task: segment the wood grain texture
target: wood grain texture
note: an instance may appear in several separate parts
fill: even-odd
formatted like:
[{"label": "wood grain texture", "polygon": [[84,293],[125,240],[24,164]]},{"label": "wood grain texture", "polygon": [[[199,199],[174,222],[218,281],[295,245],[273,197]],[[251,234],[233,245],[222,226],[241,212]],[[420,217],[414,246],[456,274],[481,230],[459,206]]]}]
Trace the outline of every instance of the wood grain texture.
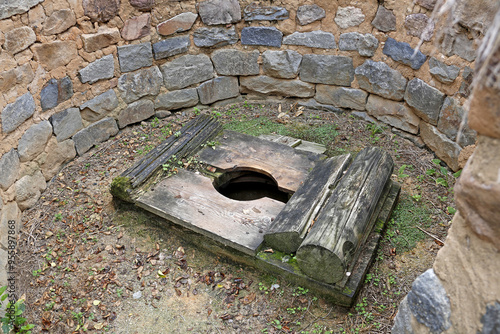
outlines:
[{"label": "wood grain texture", "polygon": [[343,155],[330,158],[317,163],[316,167],[309,174],[303,184],[294,194],[290,199],[285,207],[279,214],[271,225],[264,238],[267,246],[287,253],[295,253],[304,239],[312,223],[328,196],[351,162],[351,155]]},{"label": "wood grain texture", "polygon": [[169,220],[231,247],[250,255],[255,255],[263,241],[263,237],[270,223],[283,208],[286,204],[269,198],[265,198],[249,201],[237,201],[225,197],[216,191],[210,178],[187,170],[179,170],[178,174],[165,179],[137,199],[136,205]]},{"label": "wood grain texture", "polygon": [[293,193],[298,189],[309,173],[314,167],[317,162],[326,158],[324,155],[308,152],[298,151],[286,145],[231,131],[224,131],[222,136],[217,137],[218,144],[215,149],[209,148],[200,151],[199,156],[200,160],[210,165],[215,167],[221,172],[241,169],[250,170],[263,173],[269,176],[275,180],[279,189],[286,192]]},{"label": "wood grain texture", "polygon": [[340,281],[344,278],[346,270],[354,253],[361,246],[361,242],[369,231],[369,223],[376,208],[377,204],[386,185],[390,180],[394,165],[390,155],[378,148],[366,148],[359,153],[320,212],[316,221],[296,253],[299,266],[304,273],[313,278],[328,283],[335,283]]}]

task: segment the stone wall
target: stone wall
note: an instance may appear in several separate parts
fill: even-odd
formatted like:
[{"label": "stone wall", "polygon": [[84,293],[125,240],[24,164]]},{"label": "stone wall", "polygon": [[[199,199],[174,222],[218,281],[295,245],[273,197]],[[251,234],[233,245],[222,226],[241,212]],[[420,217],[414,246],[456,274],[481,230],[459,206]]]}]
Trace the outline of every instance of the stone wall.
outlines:
[{"label": "stone wall", "polygon": [[[466,127],[463,136],[456,141],[459,124],[464,113],[462,105],[468,96],[475,56],[475,37],[481,37],[485,28],[465,18],[459,28],[437,36],[430,18],[436,0],[367,1],[329,0],[283,0],[252,2],[248,0],[211,0],[207,1],[171,0],[7,0],[0,3],[0,236],[0,266],[5,267],[6,231],[9,219],[18,222],[22,211],[34,205],[50,180],[63,164],[117,133],[121,128],[154,116],[164,117],[174,110],[273,96],[300,98],[305,105],[334,111],[341,109],[364,113],[392,127],[393,131],[418,143],[424,143],[455,171],[459,169],[458,157],[462,148],[475,142],[475,132]],[[424,40],[419,51],[415,52],[421,36]],[[0,282],[5,279],[4,271],[0,269]],[[462,8],[464,17],[471,8]]]},{"label": "stone wall", "polygon": [[[500,269],[500,93],[500,38],[500,13],[498,1],[480,0],[472,1],[462,0],[455,2],[450,15],[459,27],[459,31],[465,27],[469,27],[471,33],[478,37],[489,29],[479,52],[474,75],[477,79],[470,99],[469,124],[478,134],[477,147],[465,167],[455,187],[455,198],[458,210],[453,220],[444,246],[438,253],[433,267],[416,279],[409,294],[402,300],[392,333],[480,333],[487,334],[500,333],[500,280],[498,276]],[[444,30],[448,32],[454,27],[447,25]]]}]

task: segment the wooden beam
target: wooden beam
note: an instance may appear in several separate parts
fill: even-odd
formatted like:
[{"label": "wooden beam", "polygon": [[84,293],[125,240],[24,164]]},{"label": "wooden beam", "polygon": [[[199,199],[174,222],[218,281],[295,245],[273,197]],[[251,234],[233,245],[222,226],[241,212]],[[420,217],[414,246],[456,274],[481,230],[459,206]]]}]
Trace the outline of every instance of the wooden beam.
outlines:
[{"label": "wooden beam", "polygon": [[305,181],[290,199],[285,207],[276,218],[270,227],[264,238],[267,246],[286,253],[295,253],[303,241],[319,210],[323,205],[328,196],[347,168],[351,161],[351,155],[341,155],[318,162],[314,168],[308,175]]},{"label": "wooden beam", "polygon": [[349,265],[353,255],[361,245],[366,233],[371,231],[370,221],[382,193],[393,171],[394,164],[390,155],[378,148],[366,148],[359,153],[320,212],[316,221],[296,253],[298,264],[300,268],[306,275],[323,282],[332,284],[340,281],[344,278],[346,269]]}]

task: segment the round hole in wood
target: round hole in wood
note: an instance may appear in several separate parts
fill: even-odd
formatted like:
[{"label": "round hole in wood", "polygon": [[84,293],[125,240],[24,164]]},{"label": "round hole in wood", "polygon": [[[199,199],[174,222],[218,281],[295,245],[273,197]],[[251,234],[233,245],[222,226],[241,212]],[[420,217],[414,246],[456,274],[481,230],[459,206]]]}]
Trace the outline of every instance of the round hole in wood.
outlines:
[{"label": "round hole in wood", "polygon": [[266,197],[286,203],[288,200],[291,194],[284,191],[280,190],[275,180],[271,177],[264,173],[252,170],[239,169],[222,174],[221,176],[215,179],[213,184],[215,189],[224,196],[231,199],[241,201],[247,201],[254,200]]}]

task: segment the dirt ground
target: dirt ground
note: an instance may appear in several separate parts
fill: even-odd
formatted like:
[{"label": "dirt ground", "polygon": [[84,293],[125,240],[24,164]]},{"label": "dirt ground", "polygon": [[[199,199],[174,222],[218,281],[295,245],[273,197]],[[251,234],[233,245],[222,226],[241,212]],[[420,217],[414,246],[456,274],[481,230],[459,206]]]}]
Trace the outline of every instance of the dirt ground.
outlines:
[{"label": "dirt ground", "polygon": [[[282,279],[212,254],[190,242],[191,233],[127,204],[113,200],[108,190],[112,179],[192,118],[199,110],[179,112],[163,119],[155,119],[124,129],[118,135],[71,162],[53,179],[37,205],[23,214],[23,227],[20,235],[17,267],[20,273],[17,290],[26,297],[26,319],[35,325],[33,333],[243,333],[389,333],[400,301],[408,291],[415,277],[430,267],[446,235],[453,210],[453,175],[431,161],[436,157],[427,150],[416,147],[413,143],[351,115],[298,108],[291,100],[278,103],[260,102],[245,103],[204,111],[214,113],[223,123],[247,119],[266,119],[276,124],[302,123],[313,128],[323,124],[335,124],[338,133],[329,147],[329,154],[357,152],[366,146],[379,146],[391,153],[396,165],[393,178],[402,184],[401,202],[408,208],[398,216],[401,221],[425,208],[420,227],[425,233],[412,226],[405,230],[396,222],[389,227],[355,306],[350,309],[334,306],[307,289],[290,284]],[[433,175],[427,171],[438,168],[446,186]]]}]

